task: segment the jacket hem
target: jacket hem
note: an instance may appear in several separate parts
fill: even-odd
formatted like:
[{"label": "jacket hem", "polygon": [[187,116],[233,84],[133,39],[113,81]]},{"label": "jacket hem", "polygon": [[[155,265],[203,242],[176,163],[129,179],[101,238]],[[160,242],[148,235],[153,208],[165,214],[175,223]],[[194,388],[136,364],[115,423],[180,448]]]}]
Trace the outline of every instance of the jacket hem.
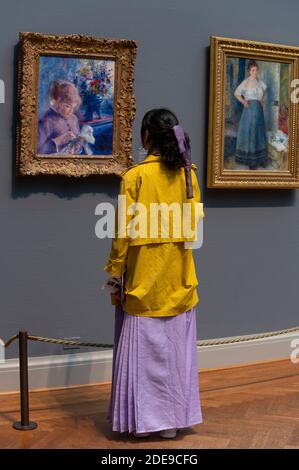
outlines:
[{"label": "jacket hem", "polygon": [[130,312],[126,310],[126,306],[124,304],[123,308],[126,313],[130,315],[141,316],[155,317],[172,316],[176,316],[180,314],[184,313],[193,308],[198,304],[199,300],[199,297],[198,299],[194,304],[194,301],[189,304],[191,305],[187,305],[184,310],[181,310],[177,312],[175,312],[171,310],[166,313],[164,309],[160,309],[158,310],[141,312],[141,313],[137,311],[133,312],[130,308]]},{"label": "jacket hem", "polygon": [[130,241],[130,246],[136,246],[148,244],[159,243],[166,243],[185,242],[192,242],[197,241],[197,238],[192,238],[194,237],[188,238],[181,237],[179,238],[147,238]]}]

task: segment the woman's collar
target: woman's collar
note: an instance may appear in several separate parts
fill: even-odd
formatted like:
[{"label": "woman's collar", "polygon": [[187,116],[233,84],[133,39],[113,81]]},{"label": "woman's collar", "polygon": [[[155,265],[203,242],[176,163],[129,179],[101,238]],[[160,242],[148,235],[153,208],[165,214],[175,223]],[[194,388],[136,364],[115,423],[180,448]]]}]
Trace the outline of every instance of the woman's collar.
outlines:
[{"label": "woman's collar", "polygon": [[150,154],[146,156],[143,161],[150,161],[161,160],[161,156],[160,155],[156,155]]}]

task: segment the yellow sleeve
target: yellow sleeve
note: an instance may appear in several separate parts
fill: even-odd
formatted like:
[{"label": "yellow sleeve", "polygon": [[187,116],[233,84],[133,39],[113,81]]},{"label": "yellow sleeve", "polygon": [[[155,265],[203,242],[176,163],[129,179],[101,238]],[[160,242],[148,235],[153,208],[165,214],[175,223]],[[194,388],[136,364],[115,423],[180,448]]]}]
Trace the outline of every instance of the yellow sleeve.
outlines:
[{"label": "yellow sleeve", "polygon": [[[118,217],[119,209],[119,205],[117,205],[115,216],[115,235],[113,239],[110,253],[108,261],[104,267],[104,271],[108,273],[112,276],[121,276],[125,270],[128,250],[130,244],[130,240],[126,232],[126,236],[119,237]],[[129,178],[125,174],[121,179],[119,196],[120,195],[126,196],[126,213],[130,204],[136,202],[136,192],[135,183],[133,179]],[[131,216],[126,215],[126,227],[128,226],[128,222]]]}]

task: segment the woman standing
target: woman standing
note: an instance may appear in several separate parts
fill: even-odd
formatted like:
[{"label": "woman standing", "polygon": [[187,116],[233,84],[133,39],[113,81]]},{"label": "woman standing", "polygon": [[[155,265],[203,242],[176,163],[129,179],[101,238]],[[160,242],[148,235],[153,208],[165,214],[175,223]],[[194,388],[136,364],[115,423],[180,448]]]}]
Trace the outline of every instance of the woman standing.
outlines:
[{"label": "woman standing", "polygon": [[235,97],[243,104],[243,108],[239,124],[237,138],[235,158],[236,162],[247,165],[251,169],[255,169],[259,166],[266,167],[268,162],[267,141],[265,122],[262,103],[265,95],[266,85],[262,80],[258,78],[258,66],[256,61],[252,60],[248,62],[247,70],[249,75],[236,89],[234,93]]},{"label": "woman standing", "polygon": [[[110,257],[104,269],[111,277],[107,282],[108,286],[116,281],[115,293],[111,294],[112,302],[116,307],[112,384],[108,418],[112,423],[112,431],[133,433],[136,437],[145,437],[158,430],[161,437],[172,438],[176,436],[177,429],[194,425],[202,422],[198,379],[196,318],[197,290],[198,284],[195,269],[192,249],[186,249],[184,244],[190,237],[172,232],[164,237],[161,229],[155,237],[148,230],[144,237],[114,237]],[[147,157],[141,162],[134,165],[122,173],[120,194],[126,196],[126,207],[140,201],[148,210],[151,203],[170,203],[200,202],[200,191],[195,172],[196,166],[185,160],[186,154],[181,153],[184,144],[187,153],[190,149],[188,136],[184,133],[175,115],[167,109],[153,109],[144,116],[141,129],[141,135],[144,148],[148,150]],[[186,181],[188,181],[188,192],[186,196]],[[133,217],[127,216],[129,224]],[[190,186],[194,194],[189,194]]]}]

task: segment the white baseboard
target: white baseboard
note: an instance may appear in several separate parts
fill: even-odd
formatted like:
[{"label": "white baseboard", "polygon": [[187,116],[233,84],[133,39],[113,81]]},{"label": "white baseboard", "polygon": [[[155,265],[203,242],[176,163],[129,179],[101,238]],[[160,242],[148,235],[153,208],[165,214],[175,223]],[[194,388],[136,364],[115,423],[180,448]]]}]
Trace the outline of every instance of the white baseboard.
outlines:
[{"label": "white baseboard", "polygon": [[[112,350],[103,350],[92,352],[36,357],[29,358],[29,379],[30,389],[42,389],[110,382],[112,370]],[[198,346],[198,365],[200,369],[220,368],[263,361],[268,361],[277,359],[290,358],[293,349],[292,342],[298,344],[299,333],[292,333],[283,335],[237,343],[215,346]],[[19,364],[18,359],[7,359],[0,363],[0,392],[19,391]],[[0,357],[4,350],[0,339]]]}]

